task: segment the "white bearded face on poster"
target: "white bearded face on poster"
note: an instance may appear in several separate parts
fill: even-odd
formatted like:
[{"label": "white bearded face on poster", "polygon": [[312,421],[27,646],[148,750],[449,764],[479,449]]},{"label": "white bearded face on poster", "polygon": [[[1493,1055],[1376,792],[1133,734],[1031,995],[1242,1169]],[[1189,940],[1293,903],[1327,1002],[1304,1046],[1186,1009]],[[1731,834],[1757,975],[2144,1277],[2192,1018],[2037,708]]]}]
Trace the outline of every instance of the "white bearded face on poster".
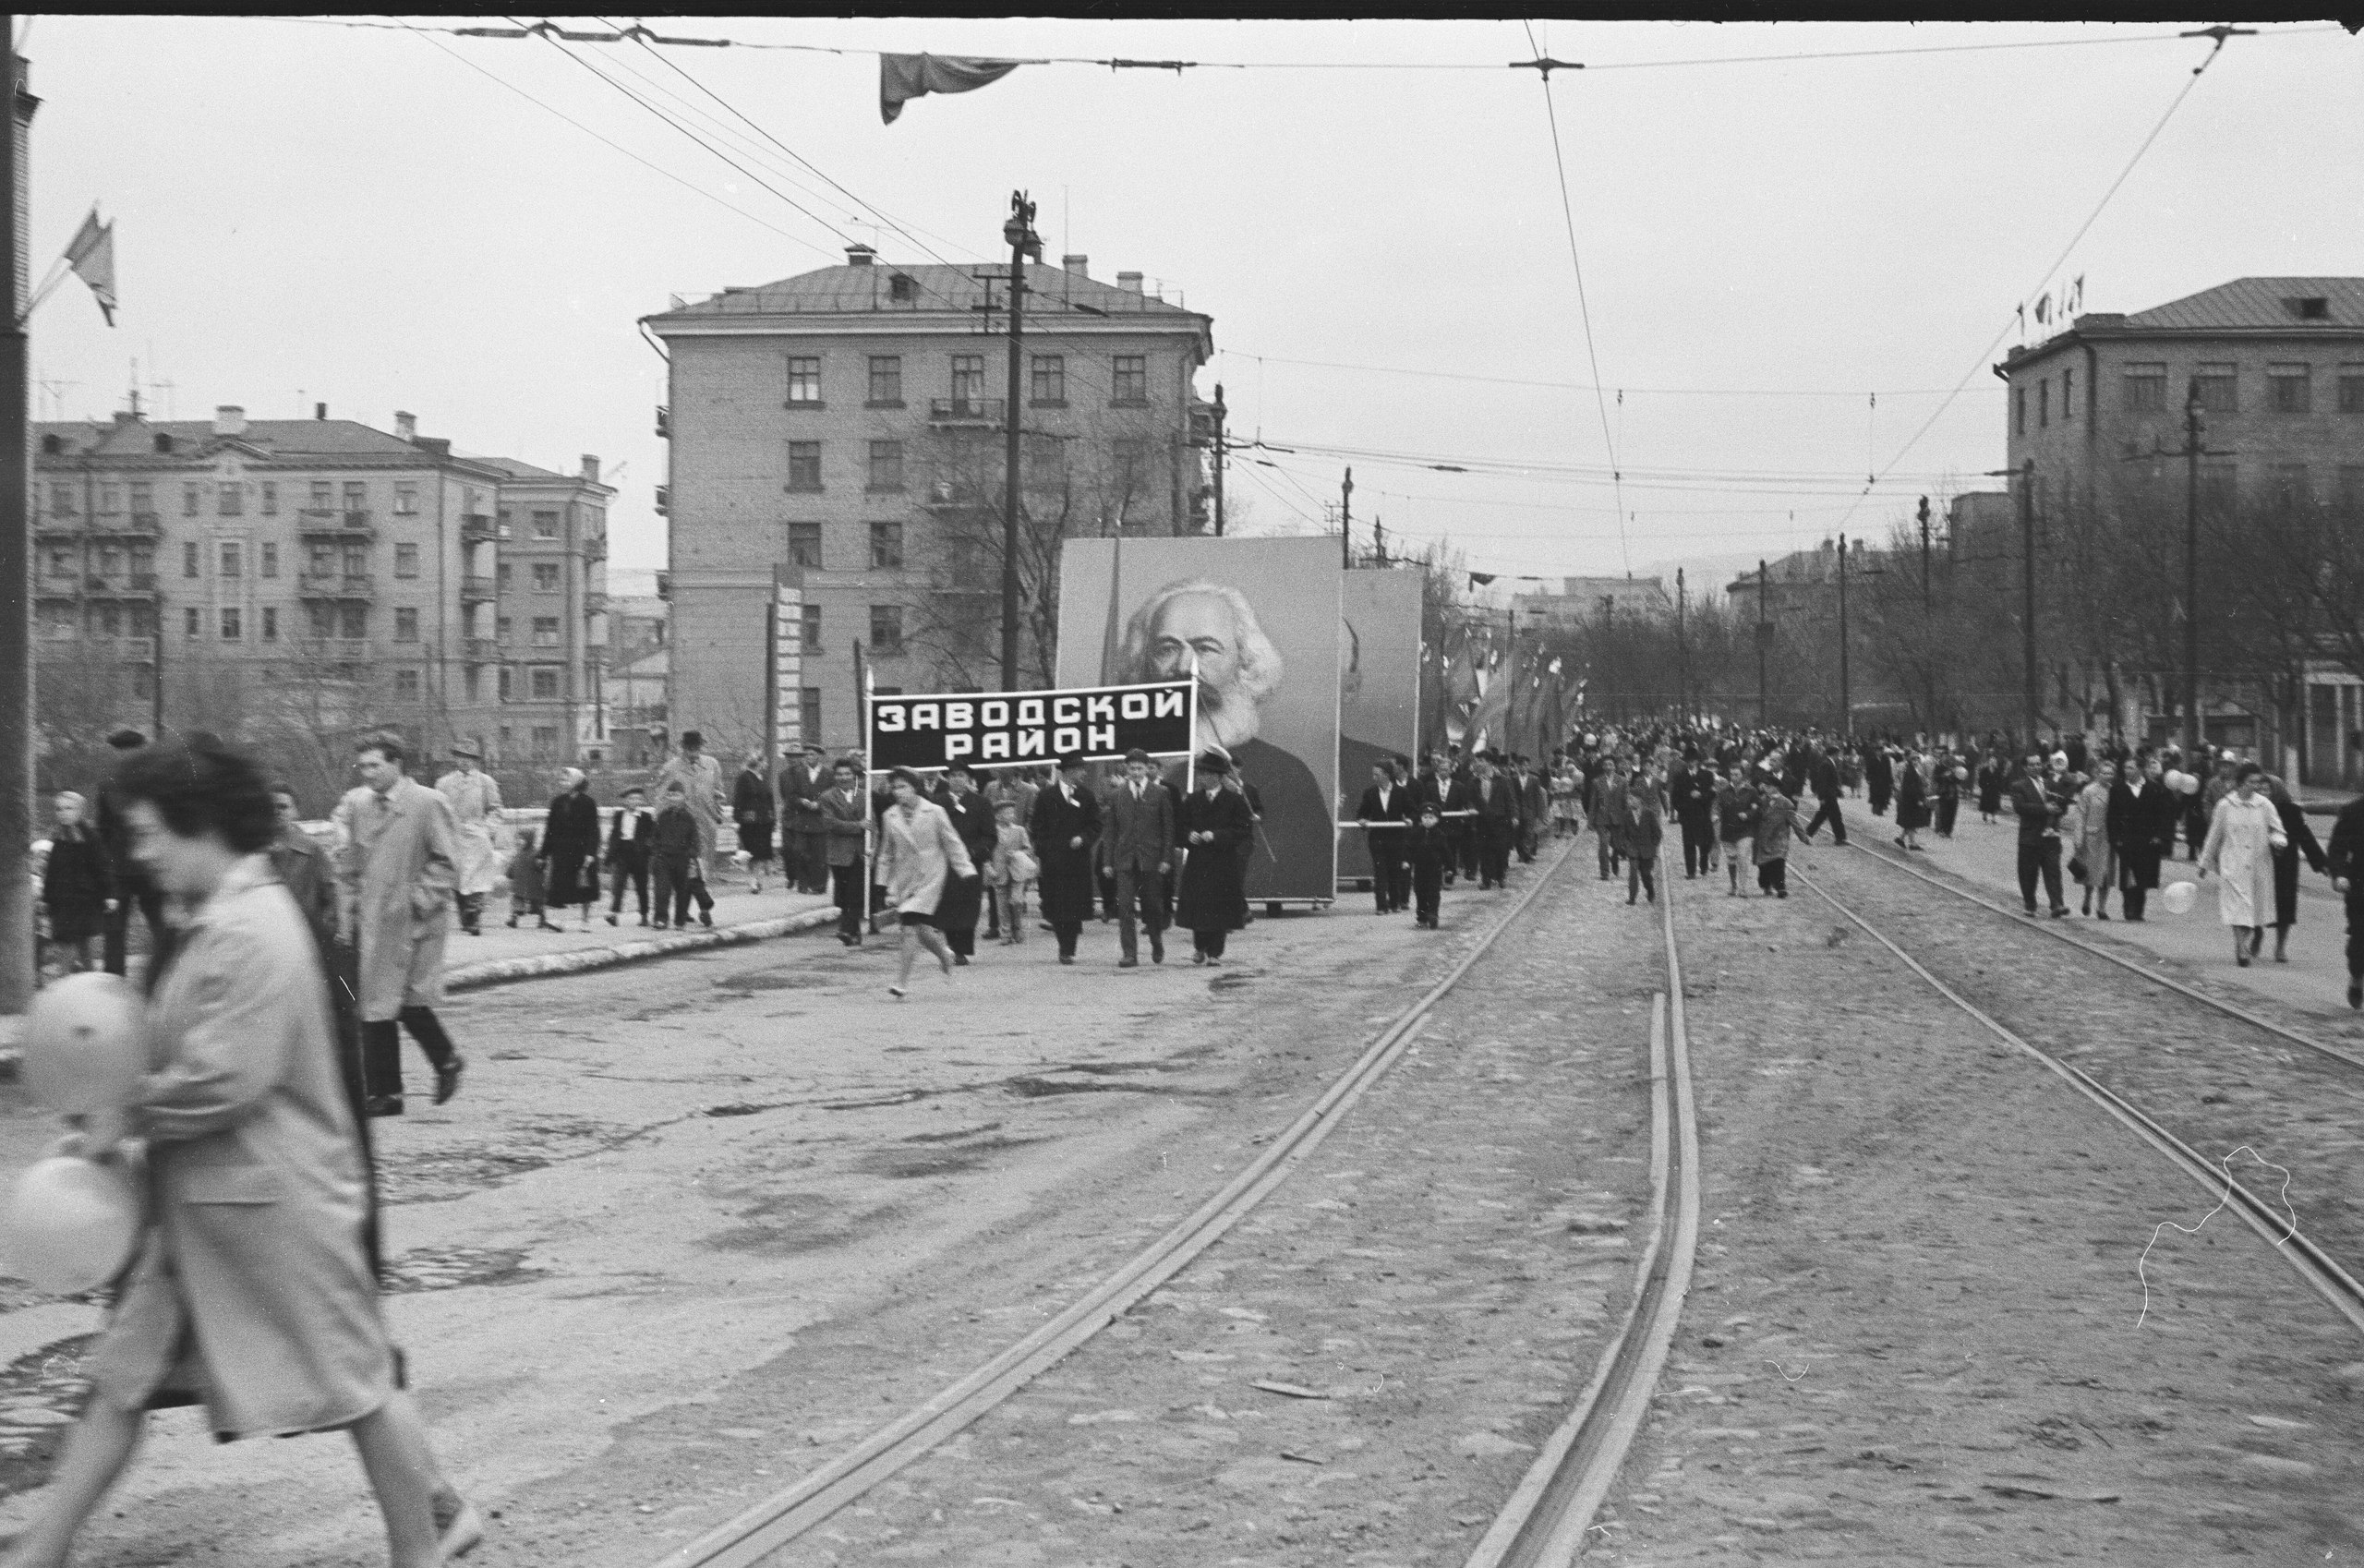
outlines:
[{"label": "white bearded face on poster", "polygon": [[1281,656],[1262,630],[1251,607],[1236,588],[1200,579],[1172,583],[1152,595],[1130,618],[1123,645],[1125,680],[1139,681],[1187,677],[1196,657],[1199,679],[1198,746],[1218,746],[1227,752],[1256,738],[1260,726],[1260,706],[1278,691],[1285,669]]}]

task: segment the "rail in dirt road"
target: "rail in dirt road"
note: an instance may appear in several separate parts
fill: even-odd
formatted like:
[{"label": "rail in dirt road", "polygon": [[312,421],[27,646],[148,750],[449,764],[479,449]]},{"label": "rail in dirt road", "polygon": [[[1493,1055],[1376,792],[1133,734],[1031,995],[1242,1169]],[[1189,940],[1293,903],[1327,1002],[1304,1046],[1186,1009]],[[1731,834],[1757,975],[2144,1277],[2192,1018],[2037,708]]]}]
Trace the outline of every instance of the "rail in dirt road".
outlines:
[{"label": "rail in dirt road", "polygon": [[842,1454],[662,1559],[657,1568],[750,1568],[955,1436],[1088,1342],[1164,1285],[1259,1206],[1321,1144],[1367,1091],[1386,1076],[1425,1028],[1431,1010],[1529,908],[1567,862],[1564,848],[1482,938],[1441,980],[1395,1017],[1345,1071],[1251,1164],[1204,1204],[1050,1321]]},{"label": "rail in dirt road", "polygon": [[1649,1408],[1686,1300],[1696,1251],[1700,1205],[1700,1159],[1680,955],[1672,923],[1672,887],[1663,885],[1660,904],[1668,987],[1653,998],[1651,1025],[1652,1228],[1629,1309],[1588,1383],[1466,1562],[1466,1568],[1555,1568],[1574,1562]]},{"label": "rail in dirt road", "polygon": [[[2117,1092],[2008,1028],[1931,972],[1899,944],[1804,873],[1792,869],[1792,876],[1904,964],[1914,975],[2001,1041],[2042,1064],[2210,1192],[2272,1246],[2276,1253],[2354,1327],[2364,1331],[2364,1286],[2325,1251],[2298,1230],[2293,1215],[2243,1186],[2225,1166],[2212,1163]],[[2313,1043],[2299,1036],[2079,941],[2078,945],[2187,995],[2302,1044]]]},{"label": "rail in dirt road", "polygon": [[2364,1072],[2364,1057],[2315,1039],[2221,998],[2162,974],[2128,957],[2060,928],[2059,922],[2034,919],[1912,866],[1881,850],[1852,843],[1844,847],[1854,848],[1873,861],[2004,918],[2037,931],[2137,975],[2145,980],[2328,1059]]}]

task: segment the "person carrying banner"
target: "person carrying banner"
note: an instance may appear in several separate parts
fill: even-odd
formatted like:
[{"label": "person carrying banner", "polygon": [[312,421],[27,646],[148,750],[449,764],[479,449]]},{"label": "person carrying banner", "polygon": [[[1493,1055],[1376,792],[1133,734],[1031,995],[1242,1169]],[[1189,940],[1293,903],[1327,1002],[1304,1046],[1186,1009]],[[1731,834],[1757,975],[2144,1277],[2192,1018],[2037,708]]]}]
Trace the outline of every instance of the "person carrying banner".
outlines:
[{"label": "person carrying banner", "polygon": [[1073,965],[1082,925],[1092,918],[1094,897],[1093,862],[1101,830],[1101,808],[1085,783],[1089,764],[1079,754],[1060,759],[1055,783],[1037,792],[1028,826],[1041,866],[1039,884],[1042,912],[1056,936],[1061,964]]},{"label": "person carrying banner", "polygon": [[1372,883],[1378,914],[1400,912],[1408,905],[1409,875],[1405,829],[1394,825],[1411,820],[1412,805],[1410,791],[1396,778],[1393,767],[1384,761],[1371,767],[1372,783],[1362,792],[1356,819],[1366,834],[1373,871]]},{"label": "person carrying banner", "polygon": [[1231,764],[1219,754],[1210,753],[1199,759],[1194,788],[1180,808],[1176,826],[1176,838],[1186,852],[1177,912],[1178,923],[1193,933],[1194,964],[1222,963],[1229,932],[1245,927],[1248,918],[1243,871],[1237,850],[1253,834],[1253,820],[1245,796],[1226,787]]}]

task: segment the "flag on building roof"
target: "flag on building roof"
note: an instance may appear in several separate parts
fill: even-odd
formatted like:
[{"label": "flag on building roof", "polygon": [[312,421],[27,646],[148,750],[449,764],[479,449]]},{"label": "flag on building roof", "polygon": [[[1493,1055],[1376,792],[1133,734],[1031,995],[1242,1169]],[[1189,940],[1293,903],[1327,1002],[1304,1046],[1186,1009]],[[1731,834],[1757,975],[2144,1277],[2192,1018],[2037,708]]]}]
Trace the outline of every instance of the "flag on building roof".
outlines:
[{"label": "flag on building roof", "polygon": [[95,206],[67,248],[66,259],[71,269],[90,289],[109,326],[114,326],[113,314],[117,303],[115,288],[115,264],[112,221],[102,223]]},{"label": "flag on building roof", "polygon": [[880,105],[883,122],[890,125],[898,119],[906,102],[923,95],[969,92],[1003,78],[1023,62],[1015,59],[881,54]]},{"label": "flag on building roof", "polygon": [[1480,573],[1472,571],[1468,575],[1472,588],[1490,585],[1496,580],[1498,574],[1494,573]]}]

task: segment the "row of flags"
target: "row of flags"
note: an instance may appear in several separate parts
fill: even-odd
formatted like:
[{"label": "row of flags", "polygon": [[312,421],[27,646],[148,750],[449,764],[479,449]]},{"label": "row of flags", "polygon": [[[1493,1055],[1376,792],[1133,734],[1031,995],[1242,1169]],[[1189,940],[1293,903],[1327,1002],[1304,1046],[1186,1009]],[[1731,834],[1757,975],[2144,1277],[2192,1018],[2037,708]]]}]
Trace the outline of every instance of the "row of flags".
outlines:
[{"label": "row of flags", "polygon": [[1445,740],[1473,749],[1540,743],[1543,750],[1565,732],[1580,707],[1585,681],[1573,677],[1560,655],[1544,659],[1541,649],[1520,653],[1497,643],[1502,629],[1483,621],[1449,623],[1439,646],[1423,649],[1423,663],[1434,667],[1441,690]]},{"label": "row of flags", "polygon": [[[2066,323],[2082,311],[2084,304],[2084,276],[2081,274],[2056,292],[2048,290],[2034,302],[2032,318],[2040,325],[2050,325],[2056,321]],[[2020,333],[2025,334],[2031,313],[2029,306],[2023,301],[2017,308]]]}]

